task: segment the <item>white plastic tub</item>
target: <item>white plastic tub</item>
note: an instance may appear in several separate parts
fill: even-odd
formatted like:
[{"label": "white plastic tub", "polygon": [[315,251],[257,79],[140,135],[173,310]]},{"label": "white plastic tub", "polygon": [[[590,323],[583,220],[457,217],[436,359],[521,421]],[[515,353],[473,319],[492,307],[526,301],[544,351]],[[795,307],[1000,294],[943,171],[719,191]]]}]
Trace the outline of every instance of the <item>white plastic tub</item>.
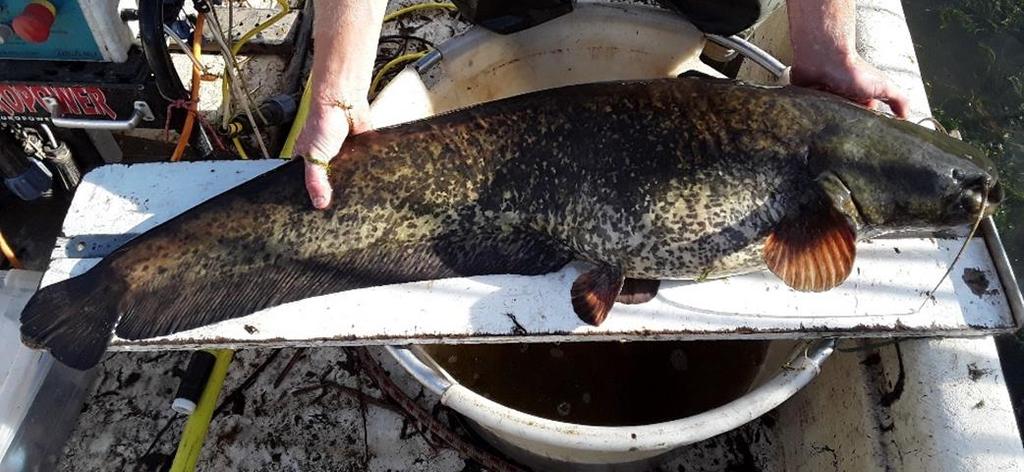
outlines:
[{"label": "white plastic tub", "polygon": [[[673,457],[672,452],[684,446],[707,439],[740,426],[775,408],[795,394],[817,375],[823,362],[832,354],[834,345],[830,339],[811,343],[784,341],[772,341],[751,389],[745,394],[723,405],[686,418],[640,426],[592,426],[556,421],[525,413],[492,401],[458,383],[421,348],[388,348],[400,365],[423,385],[441,398],[441,402],[466,417],[481,435],[504,452],[522,463],[541,470],[646,470]],[[514,366],[504,366],[509,375],[516,375]],[[522,392],[527,396],[535,392]]]}]

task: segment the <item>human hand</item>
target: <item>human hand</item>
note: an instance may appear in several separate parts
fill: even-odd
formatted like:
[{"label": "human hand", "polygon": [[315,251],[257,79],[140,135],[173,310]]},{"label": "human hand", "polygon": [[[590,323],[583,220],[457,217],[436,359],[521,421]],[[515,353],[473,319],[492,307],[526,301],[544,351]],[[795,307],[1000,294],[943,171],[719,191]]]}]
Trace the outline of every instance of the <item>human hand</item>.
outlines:
[{"label": "human hand", "polygon": [[326,167],[316,162],[329,162],[337,156],[345,140],[351,134],[358,134],[369,129],[368,104],[365,99],[358,103],[354,103],[349,106],[343,106],[339,103],[325,103],[317,100],[311,107],[305,125],[296,142],[294,155],[307,157],[304,161],[304,177],[306,187],[314,208],[323,210],[329,206],[332,195],[332,188],[329,181]]},{"label": "human hand", "polygon": [[795,85],[827,91],[848,99],[872,109],[877,109],[880,102],[886,103],[897,117],[906,119],[909,107],[907,97],[888,80],[882,72],[864,60],[856,53],[845,55],[816,54],[804,59],[796,58],[790,73],[791,84]]}]

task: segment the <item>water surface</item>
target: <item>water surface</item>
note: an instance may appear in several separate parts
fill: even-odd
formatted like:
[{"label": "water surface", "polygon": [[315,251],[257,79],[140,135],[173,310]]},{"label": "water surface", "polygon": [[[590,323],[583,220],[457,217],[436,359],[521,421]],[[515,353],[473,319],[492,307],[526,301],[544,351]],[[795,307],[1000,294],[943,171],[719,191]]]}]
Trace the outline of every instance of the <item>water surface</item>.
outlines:
[{"label": "water surface", "polygon": [[983,147],[998,164],[1007,198],[995,218],[1019,281],[1024,273],[1024,2],[1017,0],[904,0],[903,4],[919,61],[926,88],[935,116],[948,128],[960,130],[966,141]]},{"label": "water surface", "polygon": [[551,344],[445,345],[425,346],[426,351],[463,385],[498,403],[541,417],[580,424],[609,426],[640,425],[682,418],[720,406],[745,394],[765,360],[768,341],[649,341],[645,342],[594,342]]}]

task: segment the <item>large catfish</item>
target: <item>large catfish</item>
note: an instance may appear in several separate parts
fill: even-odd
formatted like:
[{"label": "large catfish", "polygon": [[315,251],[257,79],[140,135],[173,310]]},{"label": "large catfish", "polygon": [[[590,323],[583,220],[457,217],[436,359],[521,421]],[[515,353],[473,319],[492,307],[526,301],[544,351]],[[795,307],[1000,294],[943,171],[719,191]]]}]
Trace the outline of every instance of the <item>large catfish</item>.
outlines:
[{"label": "large catfish", "polygon": [[599,325],[616,300],[639,303],[653,296],[659,279],[701,279],[769,269],[796,290],[823,291],[838,285],[849,275],[855,257],[855,238],[901,229],[935,229],[967,224],[994,208],[1002,196],[992,165],[979,150],[942,134],[866,110],[827,94],[793,87],[769,88],[703,77],[571,86],[513,97],[349,138],[329,170],[335,197],[328,211],[312,211],[302,184],[302,162],[288,163],[203,203],[132,240],[83,275],[46,287],[36,294],[22,314],[22,336],[28,345],[46,348],[69,367],[86,368],[97,364],[113,333],[128,340],[160,336],[207,325],[299,299],[364,287],[430,279],[489,274],[541,274],[555,271],[576,258],[595,264],[566,293],[582,320]]}]

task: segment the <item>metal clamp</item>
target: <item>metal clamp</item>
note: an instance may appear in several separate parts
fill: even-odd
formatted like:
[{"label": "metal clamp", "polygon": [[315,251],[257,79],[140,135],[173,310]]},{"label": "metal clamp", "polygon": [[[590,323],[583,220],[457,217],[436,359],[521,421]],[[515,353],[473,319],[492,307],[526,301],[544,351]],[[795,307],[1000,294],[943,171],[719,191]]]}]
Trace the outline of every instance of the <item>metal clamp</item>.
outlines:
[{"label": "metal clamp", "polygon": [[143,121],[151,121],[156,120],[148,104],[142,101],[134,101],[133,106],[133,112],[130,118],[126,120],[98,120],[75,118],[62,118],[63,113],[57,100],[51,97],[42,97],[43,102],[50,114],[52,124],[57,127],[93,130],[130,130],[135,128]]},{"label": "metal clamp", "polygon": [[708,40],[725,48],[732,49],[744,56],[768,71],[777,78],[784,79],[788,82],[787,72],[789,68],[784,64],[773,56],[755,45],[738,36],[724,36],[710,34],[706,35]]}]

